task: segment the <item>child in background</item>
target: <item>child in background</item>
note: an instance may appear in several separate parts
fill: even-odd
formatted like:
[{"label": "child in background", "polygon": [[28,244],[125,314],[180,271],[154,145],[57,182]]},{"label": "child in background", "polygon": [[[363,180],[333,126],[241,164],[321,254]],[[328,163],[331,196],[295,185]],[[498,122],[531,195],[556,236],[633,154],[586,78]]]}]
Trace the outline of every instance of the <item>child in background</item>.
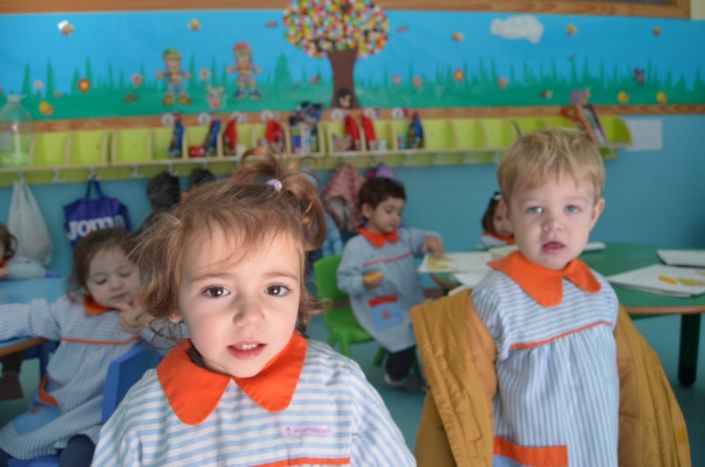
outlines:
[{"label": "child in background", "polygon": [[345,245],[342,260],[337,272],[338,287],[349,294],[352,309],[360,325],[382,345],[389,353],[385,368],[384,380],[386,384],[410,392],[426,391],[425,380],[409,374],[416,356],[416,344],[409,314],[411,307],[424,301],[424,294],[413,257],[431,252],[435,257],[443,257],[444,251],[439,234],[411,228],[398,228],[406,201],[406,196],[403,184],[388,178],[376,177],[366,180],[358,194],[360,209],[368,227],[359,229],[359,235],[353,238]]},{"label": "child in background", "polygon": [[477,248],[484,249],[515,243],[512,224],[507,215],[506,205],[502,200],[500,192],[495,192],[491,199],[483,216],[482,221],[483,232],[481,235]]},{"label": "child in background", "polygon": [[169,353],[155,370],[150,370],[129,392],[102,430],[93,465],[101,467],[120,465],[381,465],[407,466],[416,465],[379,395],[366,380],[358,365],[324,344],[303,338],[310,317],[320,309],[306,290],[303,277],[306,252],[319,247],[325,235],[323,209],[315,187],[296,166],[284,166],[262,147],[245,152],[233,178],[209,183],[196,190],[175,210],[162,216],[144,234],[133,255],[147,281],[139,300],[143,309],[155,317],[166,317],[174,323],[183,321],[191,337]]},{"label": "child in background", "polygon": [[[445,432],[448,449],[464,436],[478,442],[472,463],[517,466],[549,465],[556,466],[679,465],[657,461],[658,454],[680,444],[687,450],[687,434],[676,402],[656,358],[634,329],[625,311],[620,312],[617,297],[609,282],[578,259],[604,207],[605,170],[599,151],[583,134],[546,130],[519,137],[509,148],[498,166],[498,180],[514,229],[518,251],[488,265],[494,270],[471,292],[471,302],[464,295],[439,301],[435,310],[414,309],[412,313],[433,392],[418,434],[417,455],[420,465],[460,465],[469,459],[441,462],[443,446],[434,434],[442,431],[437,426],[439,412],[434,415],[432,405],[448,407],[449,400],[461,393],[463,397],[451,404],[463,418]],[[643,435],[654,436],[672,413],[677,428],[665,434],[668,441],[642,445]],[[639,417],[639,405],[643,396],[659,403],[657,418]],[[465,300],[461,315],[448,314],[442,303]],[[472,410],[474,419],[463,408],[467,397],[481,392]],[[453,375],[453,380],[464,385],[452,394],[439,390],[452,382],[449,377],[437,375]],[[473,425],[488,428],[493,424],[494,440],[485,432],[475,434]],[[446,347],[444,342],[465,342],[470,348]],[[645,360],[650,368],[635,368]],[[494,406],[485,412],[483,401]],[[665,456],[675,460],[675,450]],[[647,372],[655,381],[646,381]],[[465,361],[463,350],[472,362]],[[637,387],[636,378],[644,378]]]},{"label": "child in background", "polygon": [[119,227],[94,231],[78,243],[73,252],[73,267],[68,283],[68,294],[54,303],[48,303],[44,300],[34,300],[28,304],[0,305],[0,340],[20,336],[40,337],[62,341],[47,366],[47,374],[40,384],[38,395],[32,399],[33,407],[0,429],[0,467],[6,467],[9,458],[28,459],[60,453],[61,465],[80,466],[90,465],[101,422],[102,399],[108,364],[129,350],[137,343],[138,336],[121,329],[118,308],[134,298],[139,288],[139,273],[126,254],[130,246],[130,234]]},{"label": "child in background", "polygon": [[[17,238],[12,235],[4,224],[0,223],[0,280],[28,279],[45,277],[46,271],[40,263],[32,259],[14,256],[17,245]],[[0,401],[20,398],[24,397],[19,376],[25,353],[24,351],[20,351],[0,357],[0,364],[2,364],[2,376],[0,380]]]},{"label": "child in background", "polygon": [[11,234],[5,225],[0,222],[0,279],[28,279],[45,277],[46,271],[40,263],[32,259],[14,256],[17,245],[17,240],[15,236]]}]

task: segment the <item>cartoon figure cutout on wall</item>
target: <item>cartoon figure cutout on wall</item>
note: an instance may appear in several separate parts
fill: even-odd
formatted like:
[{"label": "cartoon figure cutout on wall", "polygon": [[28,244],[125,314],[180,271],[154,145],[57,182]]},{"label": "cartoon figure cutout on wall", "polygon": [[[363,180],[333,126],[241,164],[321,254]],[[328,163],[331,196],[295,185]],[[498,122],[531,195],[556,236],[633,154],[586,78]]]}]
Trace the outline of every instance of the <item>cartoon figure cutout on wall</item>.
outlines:
[{"label": "cartoon figure cutout on wall", "polygon": [[167,48],[163,54],[163,60],[167,70],[157,72],[156,77],[159,79],[167,78],[167,90],[161,103],[165,106],[173,105],[175,100],[175,96],[178,95],[179,103],[183,105],[191,104],[191,100],[186,91],[185,81],[190,80],[190,73],[182,69],[181,53],[176,48]]},{"label": "cartoon figure cutout on wall", "polygon": [[260,68],[252,62],[252,47],[246,42],[241,42],[236,44],[233,48],[235,59],[235,64],[227,68],[227,74],[237,73],[237,77],[236,81],[237,85],[237,89],[234,95],[235,99],[244,99],[249,94],[249,99],[258,99],[262,97],[261,93],[257,88],[257,83],[254,75],[260,73]]},{"label": "cartoon figure cutout on wall", "polygon": [[[289,5],[284,9],[283,18],[287,40],[309,56],[315,58],[327,58],[331,64],[333,79],[332,107],[340,107],[340,96],[344,89],[350,91],[350,108],[360,108],[355,91],[353,71],[357,59],[381,52],[387,43],[390,29],[388,19],[382,9],[370,0],[291,0]],[[348,102],[345,97],[342,102]]]},{"label": "cartoon figure cutout on wall", "polygon": [[224,90],[223,86],[213,87],[211,85],[207,85],[206,89],[207,93],[206,99],[209,109],[213,110],[225,108],[226,102],[226,96],[222,94]]}]

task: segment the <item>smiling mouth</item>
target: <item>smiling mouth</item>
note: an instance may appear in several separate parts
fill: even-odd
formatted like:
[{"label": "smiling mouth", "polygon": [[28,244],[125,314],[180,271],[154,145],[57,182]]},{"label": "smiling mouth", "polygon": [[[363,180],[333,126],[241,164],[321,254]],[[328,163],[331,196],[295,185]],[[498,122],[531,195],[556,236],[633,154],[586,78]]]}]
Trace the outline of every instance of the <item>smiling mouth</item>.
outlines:
[{"label": "smiling mouth", "polygon": [[266,344],[261,343],[257,342],[251,342],[243,343],[245,342],[229,346],[228,347],[228,352],[234,357],[238,360],[251,360],[257,357],[265,350]]}]

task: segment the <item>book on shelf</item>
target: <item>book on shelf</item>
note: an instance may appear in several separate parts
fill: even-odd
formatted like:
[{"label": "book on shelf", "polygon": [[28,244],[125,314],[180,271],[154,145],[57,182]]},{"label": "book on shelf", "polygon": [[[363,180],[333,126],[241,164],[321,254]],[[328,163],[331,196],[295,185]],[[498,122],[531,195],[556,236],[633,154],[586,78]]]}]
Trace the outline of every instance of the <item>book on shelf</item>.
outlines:
[{"label": "book on shelf", "polygon": [[660,258],[665,264],[673,266],[680,266],[701,268],[705,268],[705,250],[682,250],[660,249],[656,249],[657,253]]},{"label": "book on shelf", "polygon": [[705,294],[705,270],[694,268],[687,268],[657,264],[606,277],[609,282],[618,286],[652,293],[677,297],[690,297]]}]

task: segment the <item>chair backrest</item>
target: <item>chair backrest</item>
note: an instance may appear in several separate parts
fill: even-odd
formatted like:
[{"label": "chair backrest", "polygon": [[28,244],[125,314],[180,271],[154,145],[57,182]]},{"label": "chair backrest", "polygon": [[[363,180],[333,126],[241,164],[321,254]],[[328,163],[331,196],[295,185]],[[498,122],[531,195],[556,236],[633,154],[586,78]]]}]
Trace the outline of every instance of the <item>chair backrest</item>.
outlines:
[{"label": "chair backrest", "polygon": [[157,352],[145,343],[141,342],[126,353],[112,361],[109,365],[104,390],[102,412],[102,423],[106,422],[115,410],[128,391],[136,382],[140,380],[146,371],[157,366],[161,358]]},{"label": "chair backrest", "polygon": [[317,287],[318,294],[318,298],[322,300],[327,299],[334,301],[341,301],[348,300],[349,296],[338,288],[337,283],[337,269],[342,259],[342,255],[333,255],[321,259],[313,263],[313,269]]}]

